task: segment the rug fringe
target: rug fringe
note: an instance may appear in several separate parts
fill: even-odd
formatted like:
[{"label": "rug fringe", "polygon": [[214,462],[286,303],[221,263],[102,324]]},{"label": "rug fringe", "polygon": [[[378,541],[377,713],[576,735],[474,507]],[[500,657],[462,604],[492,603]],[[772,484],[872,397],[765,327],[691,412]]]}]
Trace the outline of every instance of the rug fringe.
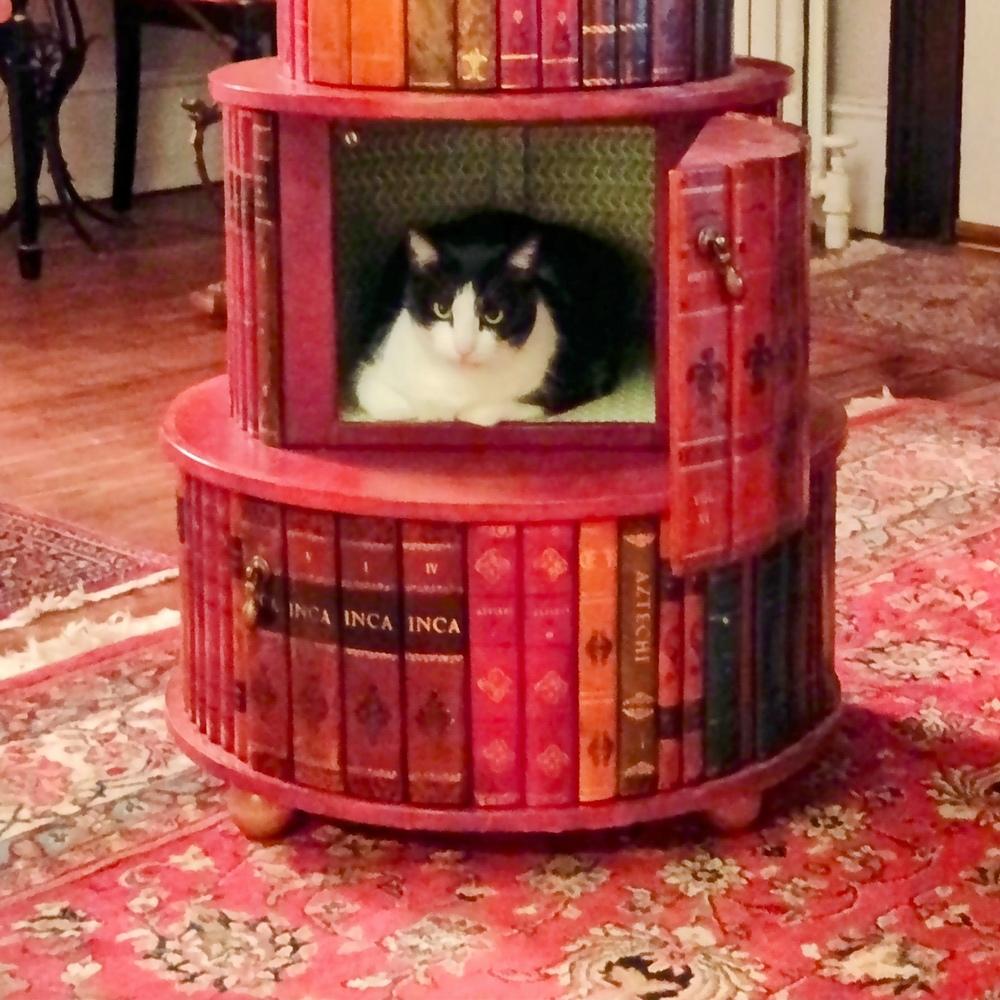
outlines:
[{"label": "rug fringe", "polygon": [[4,680],[92,650],[107,644],[177,626],[180,621],[180,614],[176,609],[165,608],[151,615],[134,617],[128,612],[116,612],[102,623],[87,619],[79,619],[69,622],[58,635],[41,641],[29,639],[23,648],[0,656],[0,680]]},{"label": "rug fringe", "polygon": [[79,586],[68,594],[62,595],[51,593],[44,595],[37,595],[27,604],[0,621],[0,632],[23,627],[32,623],[46,614],[57,611],[76,610],[88,604],[96,603],[162,583],[177,578],[179,570],[174,567],[153,573],[138,579],[121,583],[105,589],[88,593]]}]

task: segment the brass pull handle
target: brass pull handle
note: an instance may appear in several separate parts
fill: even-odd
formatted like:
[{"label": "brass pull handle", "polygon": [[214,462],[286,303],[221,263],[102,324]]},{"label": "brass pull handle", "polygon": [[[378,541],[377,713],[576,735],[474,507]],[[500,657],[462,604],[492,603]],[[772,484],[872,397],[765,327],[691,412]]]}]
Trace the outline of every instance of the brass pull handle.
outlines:
[{"label": "brass pull handle", "polygon": [[707,227],[698,234],[698,248],[702,255],[711,260],[729,297],[737,301],[744,299],[746,289],[744,279],[735,262],[732,248],[729,239],[711,227]]},{"label": "brass pull handle", "polygon": [[267,561],[259,556],[254,556],[244,568],[244,601],[242,607],[242,614],[245,622],[251,629],[256,627],[259,622],[268,610],[265,592],[272,575],[271,569]]}]

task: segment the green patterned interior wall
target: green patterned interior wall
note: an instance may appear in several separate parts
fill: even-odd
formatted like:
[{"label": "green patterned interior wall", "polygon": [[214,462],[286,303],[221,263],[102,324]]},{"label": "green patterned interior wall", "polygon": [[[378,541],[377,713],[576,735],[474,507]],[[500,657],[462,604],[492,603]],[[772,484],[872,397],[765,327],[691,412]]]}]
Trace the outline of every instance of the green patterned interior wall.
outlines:
[{"label": "green patterned interior wall", "polygon": [[[647,376],[633,376],[628,383],[647,382],[652,365],[653,317],[651,271],[654,255],[655,131],[643,126],[556,126],[510,127],[419,124],[378,124],[332,130],[338,302],[342,382],[346,384],[357,360],[357,344],[377,289],[382,268],[410,225],[432,225],[481,208],[503,208],[584,229],[615,243],[630,262],[634,280],[632,300],[650,332],[648,355],[635,363]],[[630,405],[587,411],[612,415],[590,419],[653,421],[655,408],[647,386]]]}]

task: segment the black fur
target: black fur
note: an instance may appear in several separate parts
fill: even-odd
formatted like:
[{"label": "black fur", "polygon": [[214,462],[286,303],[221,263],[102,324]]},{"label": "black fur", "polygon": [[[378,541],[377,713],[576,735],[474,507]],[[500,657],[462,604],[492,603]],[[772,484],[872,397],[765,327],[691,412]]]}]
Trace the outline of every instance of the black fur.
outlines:
[{"label": "black fur", "polygon": [[[524,343],[533,327],[539,297],[545,301],[554,318],[559,337],[558,350],[540,391],[530,400],[554,414],[609,394],[619,382],[624,365],[633,359],[642,340],[642,315],[649,311],[635,301],[635,274],[618,248],[581,230],[539,221],[520,214],[489,211],[419,230],[437,251],[437,261],[423,268],[412,261],[408,240],[398,248],[386,269],[364,354],[371,356],[403,308],[423,326],[434,322],[433,304],[450,305],[458,289],[471,281],[480,301],[480,316],[503,310],[504,318],[496,329],[498,337],[517,347]],[[531,265],[526,271],[510,266],[511,254],[527,245],[537,248]]]}]

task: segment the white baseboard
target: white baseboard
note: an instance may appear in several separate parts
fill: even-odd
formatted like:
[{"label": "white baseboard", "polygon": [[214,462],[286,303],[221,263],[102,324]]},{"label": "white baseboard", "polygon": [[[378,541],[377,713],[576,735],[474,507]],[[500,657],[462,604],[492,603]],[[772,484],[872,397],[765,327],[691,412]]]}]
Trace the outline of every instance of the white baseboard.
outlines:
[{"label": "white baseboard", "polygon": [[[135,186],[137,192],[186,186],[199,183],[190,144],[191,124],[180,103],[184,97],[208,97],[206,78],[202,73],[172,73],[154,70],[143,74]],[[62,116],[63,146],[76,185],[87,198],[106,198],[111,190],[114,137],[114,78],[83,79],[67,99]],[[0,144],[0,211],[13,194],[13,171],[9,137]],[[206,141],[206,159],[213,177],[221,177],[221,137],[219,128],[212,128]],[[46,174],[40,189],[41,198],[52,203],[56,195]],[[0,103],[0,120],[7,120],[6,96]]]},{"label": "white baseboard", "polygon": [[848,165],[852,183],[852,226],[864,232],[880,234],[884,231],[884,193],[886,173],[887,127],[888,106],[884,101],[834,96],[830,104],[831,131],[857,139],[857,146],[848,152]]}]

